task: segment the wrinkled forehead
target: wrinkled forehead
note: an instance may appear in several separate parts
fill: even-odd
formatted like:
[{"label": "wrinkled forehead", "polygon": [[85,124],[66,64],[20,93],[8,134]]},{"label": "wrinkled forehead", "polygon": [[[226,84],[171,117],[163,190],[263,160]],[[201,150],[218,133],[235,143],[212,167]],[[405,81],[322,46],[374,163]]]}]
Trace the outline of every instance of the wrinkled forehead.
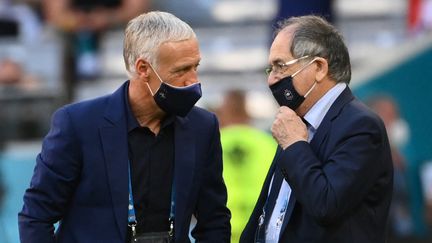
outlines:
[{"label": "wrinkled forehead", "polygon": [[269,54],[269,58],[268,60],[270,64],[273,64],[279,62],[285,62],[289,60],[293,59],[290,49],[291,49],[292,36],[293,32],[285,29],[278,33],[273,42],[271,46]]}]

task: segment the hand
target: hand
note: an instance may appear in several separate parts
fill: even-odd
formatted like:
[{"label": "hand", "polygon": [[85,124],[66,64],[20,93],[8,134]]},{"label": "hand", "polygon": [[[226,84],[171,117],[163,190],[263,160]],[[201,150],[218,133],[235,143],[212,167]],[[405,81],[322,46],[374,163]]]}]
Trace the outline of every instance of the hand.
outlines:
[{"label": "hand", "polygon": [[281,147],[285,149],[294,143],[298,141],[308,141],[308,134],[307,127],[299,116],[291,109],[285,106],[280,107],[272,126],[271,130],[273,136]]}]

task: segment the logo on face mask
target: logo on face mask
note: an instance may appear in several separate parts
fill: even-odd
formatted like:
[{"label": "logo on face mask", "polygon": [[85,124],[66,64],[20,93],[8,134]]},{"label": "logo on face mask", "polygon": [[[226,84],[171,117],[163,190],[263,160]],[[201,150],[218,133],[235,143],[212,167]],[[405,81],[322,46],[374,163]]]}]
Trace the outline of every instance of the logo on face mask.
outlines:
[{"label": "logo on face mask", "polygon": [[178,87],[170,85],[165,82],[163,82],[159,75],[151,65],[150,65],[161,83],[160,87],[154,95],[151,90],[147,82],[147,84],[150,91],[151,92],[156,103],[160,108],[168,114],[173,114],[178,116],[185,117],[201,97],[202,96],[201,85],[200,83],[194,83],[194,84],[182,87]]},{"label": "logo on face mask", "polygon": [[286,99],[289,101],[291,101],[294,97],[290,90],[288,90],[286,89],[284,94],[285,94]]},{"label": "logo on face mask", "polygon": [[160,92],[159,95],[161,99],[166,99],[166,95],[165,92]]}]

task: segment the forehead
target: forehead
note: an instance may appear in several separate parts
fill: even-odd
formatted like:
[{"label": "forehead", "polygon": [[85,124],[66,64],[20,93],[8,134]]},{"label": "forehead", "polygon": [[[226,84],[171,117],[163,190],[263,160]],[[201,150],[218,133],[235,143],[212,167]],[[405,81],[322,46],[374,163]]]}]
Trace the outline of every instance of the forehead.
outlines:
[{"label": "forehead", "polygon": [[289,26],[284,29],[280,32],[278,34],[275,38],[271,46],[269,56],[269,63],[271,63],[283,61],[285,62],[290,60],[293,59],[292,55],[290,51],[291,46],[291,42],[294,30],[293,27]]},{"label": "forehead", "polygon": [[187,40],[167,42],[161,44],[158,51],[158,59],[160,64],[166,63],[171,64],[177,62],[195,62],[200,59],[200,55],[199,46],[198,42],[196,38],[187,39]]}]

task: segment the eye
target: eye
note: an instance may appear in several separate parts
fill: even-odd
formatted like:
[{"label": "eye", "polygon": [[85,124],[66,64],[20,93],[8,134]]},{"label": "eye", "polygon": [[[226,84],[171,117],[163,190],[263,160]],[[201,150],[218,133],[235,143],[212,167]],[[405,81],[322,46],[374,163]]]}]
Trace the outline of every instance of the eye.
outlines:
[{"label": "eye", "polygon": [[285,66],[285,64],[281,63],[275,63],[272,67],[272,71],[276,73],[280,73]]},{"label": "eye", "polygon": [[276,69],[278,71],[285,67],[286,65],[283,63],[277,63],[274,65],[274,69]]},{"label": "eye", "polygon": [[184,74],[188,71],[188,70],[187,66],[186,68],[181,68],[174,71],[174,74],[178,76],[180,76]]},{"label": "eye", "polygon": [[199,66],[200,66],[200,63],[196,64],[194,67],[194,71],[197,71]]},{"label": "eye", "polygon": [[266,68],[265,69],[265,73],[268,75],[270,75],[271,71],[272,73],[273,67],[271,65]]}]

